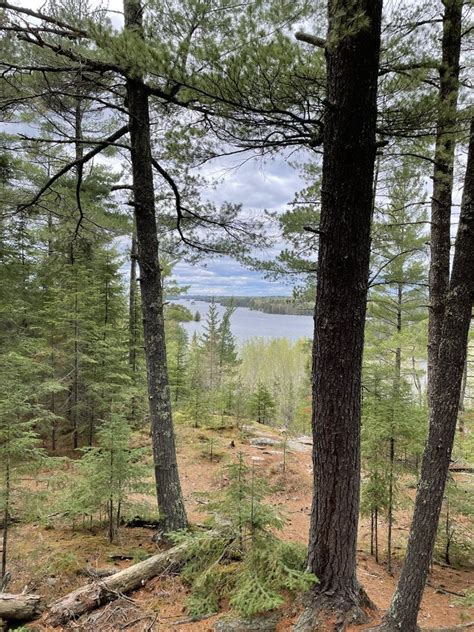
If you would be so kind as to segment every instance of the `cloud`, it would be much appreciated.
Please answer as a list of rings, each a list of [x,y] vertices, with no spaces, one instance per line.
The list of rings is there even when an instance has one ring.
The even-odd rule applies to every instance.
[[[247,216],[251,215],[263,219],[264,210],[282,212],[304,184],[298,171],[289,165],[288,156],[280,155],[272,159],[264,160],[260,158],[241,155],[216,159],[200,168],[200,174],[216,179],[216,186],[206,194],[208,199],[219,205],[228,202],[242,205],[242,213]],[[263,274],[257,271],[247,269],[227,256],[219,259],[208,261],[199,266],[181,262],[176,265],[173,275],[181,285],[190,285],[190,293],[197,294],[282,295],[291,293],[291,285],[281,282],[273,282],[264,278]],[[110,0],[106,5],[110,11],[109,16],[115,28],[120,28],[123,23],[123,7],[122,0]],[[262,260],[268,260],[275,257],[283,246],[273,224],[268,220],[268,229],[274,237],[272,247],[267,251],[260,253]],[[120,172],[122,160],[120,156],[99,156],[94,160],[114,171]],[[38,10],[43,6],[44,0],[18,0],[21,5]],[[117,242],[119,250],[125,253],[129,248],[129,240],[120,238]],[[127,277],[129,265],[125,262],[122,269]]]
[[[257,295],[265,296],[272,295],[291,295],[291,286],[281,282],[273,282],[264,278],[262,274],[256,271],[246,269],[237,262],[228,257],[207,263],[206,267],[192,265],[182,262],[178,263],[173,272],[174,276],[180,285],[190,285],[189,294],[253,296]]]

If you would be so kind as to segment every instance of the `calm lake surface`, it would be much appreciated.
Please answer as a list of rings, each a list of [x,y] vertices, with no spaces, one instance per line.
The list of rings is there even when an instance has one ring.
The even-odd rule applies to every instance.
[[[276,338],[287,338],[291,340],[296,340],[302,338],[312,338],[313,332],[313,318],[310,316],[269,314],[238,306],[231,318],[231,328],[233,334],[239,343],[255,337]],[[195,332],[199,334],[203,332],[210,304],[202,301],[193,301],[186,299],[180,299],[175,302],[187,307],[194,315],[197,310],[201,316],[201,322],[194,321],[182,323],[190,337]],[[225,312],[225,307],[216,303],[217,310],[220,316]]]

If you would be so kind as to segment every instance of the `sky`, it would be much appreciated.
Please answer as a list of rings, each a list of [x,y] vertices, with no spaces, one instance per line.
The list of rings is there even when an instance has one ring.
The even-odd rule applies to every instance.
[[[209,198],[217,204],[228,202],[242,204],[242,213],[262,220],[265,210],[282,213],[294,196],[304,185],[296,169],[289,164],[283,156],[274,160],[263,162],[255,158],[240,166],[231,167],[229,161],[224,165],[222,160],[214,164],[215,171],[223,178],[217,189],[209,193]],[[206,261],[202,264],[192,265],[182,262],[176,265],[174,272],[179,284],[191,285],[189,292],[193,294],[238,295],[260,296],[277,295],[289,295],[292,291],[291,280],[270,281],[262,273],[244,267],[229,257],[222,257]],[[269,232],[274,239],[271,247],[266,251],[254,253],[257,258],[265,260],[275,257],[284,245],[279,238],[274,223],[267,219]]]
[[[206,168],[206,173],[221,178],[218,187],[206,196],[217,204],[228,202],[242,204],[242,213],[262,217],[265,210],[283,212],[295,193],[303,188],[303,183],[296,169],[289,164],[283,156],[264,163],[261,159],[252,159],[241,165],[243,158],[210,163]],[[174,270],[174,275],[180,285],[190,285],[189,292],[193,294],[220,295],[290,295],[292,291],[291,281],[273,281],[266,279],[262,273],[248,269],[228,257],[222,257],[203,261],[198,264],[178,263]],[[123,25],[122,13],[123,7],[122,0],[109,0],[106,5],[110,11],[109,15],[114,27],[119,28]],[[259,258],[268,259],[276,255],[284,244],[275,236],[272,248],[267,252],[258,253]],[[44,0],[16,0],[19,4],[34,10],[40,10],[44,5]]]

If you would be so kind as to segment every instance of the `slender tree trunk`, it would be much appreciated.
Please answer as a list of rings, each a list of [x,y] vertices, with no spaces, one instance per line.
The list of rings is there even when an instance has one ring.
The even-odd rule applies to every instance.
[[[400,397],[401,365],[401,348],[397,347],[395,353],[394,381],[393,386],[393,394],[394,408],[392,413],[391,434],[389,444],[389,487],[388,510],[387,560],[387,570],[390,575],[392,572],[392,544],[393,522],[394,489],[395,479],[395,448],[396,442],[395,437],[396,411],[395,407]],[[402,329],[403,285],[399,283],[397,289],[397,335],[400,336]]]
[[[7,454],[5,468],[5,494],[3,524],[2,547],[1,569],[0,580],[4,579],[6,571],[7,559],[8,533],[9,521],[10,497],[10,462],[9,457]]]
[[[365,597],[356,578],[356,545],[359,513],[360,463],[361,372],[368,279],[374,178],[377,80],[379,60],[382,0],[330,0],[328,42],[326,50],[327,66],[327,100],[324,131],[324,149],[314,346],[313,351],[313,453],[314,488],[309,541],[308,564],[320,581],[315,591],[314,608],[320,609],[330,605],[353,619],[363,616],[359,606]],[[314,629],[314,610],[309,609],[300,619],[300,629]],[[347,25],[353,21],[361,26],[347,33]]]
[[[374,527],[375,533],[374,531],[375,547],[375,557],[376,563],[379,563],[378,548],[378,509],[376,506],[374,516]]]
[[[57,428],[56,411],[56,401],[55,394],[54,390],[51,394],[51,399],[50,403],[52,415],[51,436],[51,447],[53,454],[56,450],[56,432]],[[54,325],[51,328],[51,352],[50,356],[52,377],[53,381],[55,378],[55,348]]]
[[[371,521],[370,542],[370,555],[373,556],[374,554],[374,509],[371,509]]]
[[[395,443],[393,435],[390,439],[389,446],[390,453],[389,457],[390,461],[389,468],[389,483],[388,506],[388,514],[387,551],[387,570],[389,574],[392,574],[392,539],[393,519],[394,473]]]
[[[450,549],[451,541],[450,518],[450,514],[449,501],[450,500],[446,499],[446,513],[445,530],[446,536],[445,557],[445,561],[448,566],[450,565]]]
[[[53,417],[52,416],[51,433],[51,449],[53,453],[56,451],[56,433],[57,429],[56,410],[56,401],[54,390],[51,394],[50,407]],[[50,357],[51,371],[51,376],[54,381],[55,377],[55,335],[54,325],[51,325],[51,335],[50,339],[51,349]],[[53,222],[51,213],[48,213],[48,259],[51,259],[53,255],[53,247],[52,238]],[[50,177],[50,166],[48,163],[48,177]]]
[[[74,268],[74,318],[73,325],[74,333],[73,378],[71,390],[71,409],[72,431],[72,441],[73,449],[78,449],[78,411],[79,389],[79,343],[78,338],[79,334],[78,311],[78,289],[77,268]]]
[[[158,256],[158,244],[154,197],[148,96],[141,80],[128,78],[127,83],[127,93],[129,116],[134,203],[138,250],[144,331],[144,342],[147,367],[147,376],[157,498],[163,529],[169,531],[185,528],[187,523],[177,466],[175,442],[171,411],[170,393],[166,357],[161,273]],[[142,35],[142,8],[139,0],[124,0],[125,27]]]
[[[442,47],[442,61],[440,69],[440,85],[438,103],[438,119],[436,135],[435,162],[433,177],[433,192],[431,210],[431,219],[429,293],[430,298],[428,348],[428,398],[431,406],[432,377],[441,341],[441,337],[449,279],[450,257],[450,231],[455,143],[459,76],[459,65],[461,41],[461,24],[463,0],[443,0],[444,7]]]
[[[74,358],[73,379],[71,391],[72,444],[74,449],[78,449],[78,411],[79,389],[79,358],[78,335],[78,288],[77,269],[75,266],[75,261],[74,250],[77,230],[71,241],[70,249],[71,253],[71,265],[73,266],[74,282],[74,319],[73,323],[74,333]],[[83,145],[80,141],[83,139],[82,124],[83,117],[80,96],[76,101],[74,114],[75,124],[75,137],[77,141],[75,144],[75,157],[77,161],[83,158]],[[82,179],[82,171],[83,169],[82,164],[77,167],[76,174],[76,195],[79,212],[80,210],[80,191]],[[81,90],[81,71],[79,70],[76,89],[79,95]]]
[[[438,357],[433,368],[429,433],[424,453],[413,518],[405,561],[396,592],[380,630],[411,632],[417,630],[417,617],[434,546],[456,428],[463,369],[466,356],[468,335],[474,295],[474,117],[471,124],[469,150],[462,204],[449,289],[446,300],[445,315]]]

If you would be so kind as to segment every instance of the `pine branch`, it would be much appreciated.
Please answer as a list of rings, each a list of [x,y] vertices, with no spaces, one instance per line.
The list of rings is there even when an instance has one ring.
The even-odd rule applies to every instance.
[[[52,185],[60,178],[74,168],[85,164],[107,147],[123,136],[128,132],[128,125],[125,125],[104,140],[98,143],[96,147],[79,159],[73,161],[64,166],[63,168],[51,177],[48,181],[28,203],[18,205],[18,211],[23,211],[33,206]]]

